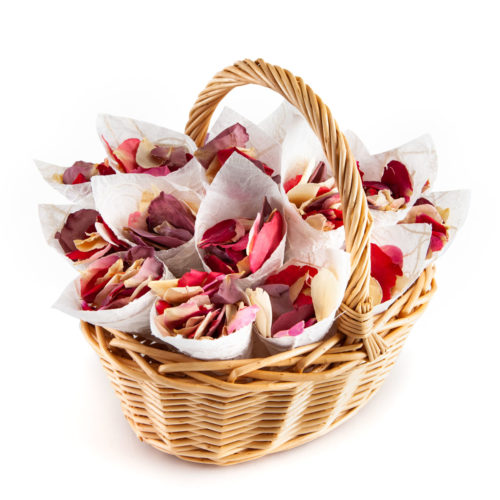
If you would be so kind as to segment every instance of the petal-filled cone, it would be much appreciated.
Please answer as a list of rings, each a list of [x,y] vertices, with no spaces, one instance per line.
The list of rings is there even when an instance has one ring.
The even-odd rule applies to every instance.
[[[196,211],[200,205],[205,189],[203,169],[196,160],[192,159],[186,166],[164,177],[155,177],[145,174],[118,174],[114,176],[93,178],[92,183],[96,206],[99,211],[110,227],[117,235],[131,244],[135,244],[130,235],[123,229],[129,225],[129,216],[137,211],[144,193],[158,193],[163,192],[174,196]],[[174,248],[158,251],[157,256],[164,262],[174,275],[179,276],[192,268],[201,269],[201,263],[195,247],[194,238],[189,241]]]
[[[206,253],[205,249],[199,247],[206,232],[218,223],[227,219],[244,219],[253,220],[262,209],[266,197],[270,207],[279,211],[283,211],[283,196],[275,182],[247,159],[239,155],[233,154],[221,169],[208,189],[207,193],[200,206],[195,225],[195,239],[198,246],[198,250],[201,260],[205,258]],[[282,237],[277,247],[256,272],[250,274],[241,280],[241,288],[245,289],[262,282],[283,264],[286,239],[286,224],[284,224]],[[211,269],[204,261],[204,268],[208,271],[217,269]],[[252,240],[252,232],[249,233],[250,240]]]

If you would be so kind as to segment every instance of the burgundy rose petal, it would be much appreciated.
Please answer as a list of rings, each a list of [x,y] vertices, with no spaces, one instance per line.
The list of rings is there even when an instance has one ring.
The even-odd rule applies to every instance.
[[[311,175],[308,180],[309,183],[320,183],[325,181],[330,178],[326,165],[326,163],[322,161],[320,161]]]
[[[77,250],[73,240],[84,239],[87,237],[87,233],[95,232],[95,223],[100,218],[99,214],[96,210],[88,209],[82,209],[69,214],[61,230],[55,234],[55,236],[64,252],[67,253]]]
[[[232,268],[220,258],[212,254],[207,254],[204,259],[206,264],[214,271],[219,272],[225,274],[229,274],[237,272],[237,268],[235,269]]]
[[[176,235],[162,235],[139,229],[133,228],[129,228],[130,239],[139,245],[152,246],[156,248],[165,249],[176,248],[186,243],[186,240],[175,236]]]
[[[283,284],[265,284],[260,287],[267,292],[269,296],[271,304],[273,319],[274,322],[282,315],[295,309],[290,297],[290,286]]]
[[[218,151],[235,147],[245,147],[249,139],[249,136],[245,128],[241,124],[237,123],[232,126],[224,130],[213,139],[200,148],[195,152],[195,156],[204,168],[207,169]]]
[[[221,283],[216,292],[211,299],[214,304],[234,304],[244,299],[244,294],[239,287],[235,278],[231,276],[225,276],[225,278],[218,283]]]
[[[172,195],[162,192],[149,204],[147,222],[150,230],[166,221],[175,227],[184,229],[188,231],[193,235],[195,219],[194,215],[189,211],[185,205]]]
[[[82,183],[81,180],[83,177],[83,182],[88,182],[92,176],[92,172],[94,168],[94,164],[92,163],[81,161],[77,161],[70,167],[65,169],[62,180],[63,184],[77,184]],[[79,179],[77,183],[77,179]]]
[[[287,330],[291,328],[296,324],[301,321],[306,321],[315,316],[314,309],[313,305],[305,305],[300,307],[282,315],[273,323],[271,331],[272,337],[276,333],[282,330]]]
[[[408,203],[413,192],[413,187],[411,177],[405,165],[397,160],[391,160],[385,168],[381,180],[385,184],[391,189],[392,195],[395,199],[404,197],[407,204]]]

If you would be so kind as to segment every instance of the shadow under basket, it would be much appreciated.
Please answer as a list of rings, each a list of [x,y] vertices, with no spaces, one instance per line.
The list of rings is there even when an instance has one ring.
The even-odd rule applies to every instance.
[[[374,316],[370,292],[370,236],[372,220],[355,160],[329,109],[303,81],[288,71],[260,60],[244,60],[218,73],[201,93],[190,113],[186,132],[199,146],[204,143],[212,114],[220,101],[233,88],[247,84],[258,84],[276,91],[300,111],[320,140],[336,181],[342,202],[346,249],[351,259],[351,272],[334,334],[323,341],[264,358],[222,361],[201,361],[169,350],[164,345],[142,337],[83,323],[82,328],[87,339],[98,354],[122,405],[123,412],[137,436],[157,449],[185,460],[220,465],[231,465],[292,448],[321,436],[355,414],[379,388],[393,365],[412,326],[424,310],[435,290],[434,267],[426,268],[409,289],[384,312]]]

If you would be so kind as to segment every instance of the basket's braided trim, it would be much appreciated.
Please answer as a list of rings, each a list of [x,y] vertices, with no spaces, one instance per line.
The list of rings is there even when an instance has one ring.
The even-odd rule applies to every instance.
[[[272,89],[281,95],[301,112],[321,142],[327,159],[332,167],[341,197],[346,239],[346,249],[351,255],[351,274],[343,302],[343,314],[339,322],[339,329],[353,341],[362,339],[370,360],[385,351],[385,344],[371,329],[372,322],[371,315],[372,304],[369,295],[370,265],[370,248],[369,243],[372,220],[354,157],[344,136],[333,118],[329,109],[303,80],[284,69],[267,63],[260,59],[255,61],[248,60],[240,61],[218,73],[200,94],[190,113],[185,131],[200,146],[204,143],[212,115],[219,103],[230,90],[236,87],[248,84],[256,84]],[[321,356],[321,350],[317,350],[317,357]]]

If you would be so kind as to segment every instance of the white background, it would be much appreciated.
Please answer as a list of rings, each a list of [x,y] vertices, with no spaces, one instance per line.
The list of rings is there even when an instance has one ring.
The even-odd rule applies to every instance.
[[[342,2],[297,1],[143,2],[5,2],[0,19],[1,68],[0,107],[2,236],[1,305],[1,469],[0,494],[3,498],[133,498],[230,499],[317,498],[359,499],[442,498],[499,498],[498,474],[499,424],[498,394],[500,344],[498,274],[499,249],[498,194],[500,187],[498,20],[494,1]],[[64,201],[44,183],[31,161],[33,157],[67,166],[77,159],[97,161],[104,156],[93,127],[98,111],[130,116],[182,130],[192,103],[214,72],[244,57],[266,59],[303,77],[330,107],[341,127],[354,129],[375,153],[397,145],[430,131],[438,148],[440,167],[437,189],[471,187],[473,196],[468,222],[438,266],[438,294],[412,333],[398,363],[379,393],[358,415],[332,433],[301,448],[228,469],[187,464],[140,443],[129,428],[95,354],[81,336],[76,320],[49,308],[74,272],[43,241],[37,218],[37,203]],[[236,91],[226,102],[256,122],[281,102],[268,91],[248,88]]]

